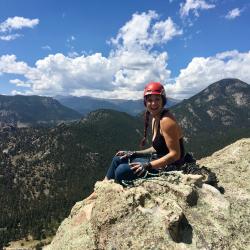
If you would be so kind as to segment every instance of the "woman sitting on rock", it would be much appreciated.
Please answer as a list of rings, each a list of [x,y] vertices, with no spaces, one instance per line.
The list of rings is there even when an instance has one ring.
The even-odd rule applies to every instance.
[[[132,151],[121,151],[117,152],[107,172],[105,179],[108,180],[113,179],[117,182],[122,184],[125,181],[131,181],[138,178],[151,176],[158,173],[162,170],[167,171],[177,170],[184,162],[184,154],[183,137],[181,129],[173,115],[169,110],[164,108],[166,101],[166,94],[163,85],[158,82],[152,82],[147,84],[144,90],[144,104],[146,108],[144,130],[144,137],[141,143],[142,147],[145,144],[147,135],[147,127],[148,129],[150,114],[152,117],[152,130],[153,134],[152,143],[152,147],[144,150],[131,152]],[[151,155],[150,161],[145,155]]]

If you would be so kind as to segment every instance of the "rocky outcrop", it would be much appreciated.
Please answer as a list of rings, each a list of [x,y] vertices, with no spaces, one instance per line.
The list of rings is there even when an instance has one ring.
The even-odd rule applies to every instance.
[[[213,170],[217,175],[220,181],[220,185],[224,187],[225,193],[221,193],[214,187],[204,183],[201,175],[185,175],[179,172],[175,172],[155,178],[136,181],[134,186],[130,188],[125,188],[111,181],[97,182],[95,186],[95,196],[77,203],[73,208],[69,217],[64,220],[51,244],[44,249],[61,249],[145,249],[248,249],[250,245],[249,239],[250,217],[250,139],[243,139],[203,159],[199,163]]]

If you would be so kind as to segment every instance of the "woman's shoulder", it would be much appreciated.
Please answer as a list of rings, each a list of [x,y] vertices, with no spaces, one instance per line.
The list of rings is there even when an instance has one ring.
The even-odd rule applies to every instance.
[[[160,123],[160,125],[162,129],[169,129],[171,128],[178,127],[178,124],[176,119],[174,115],[168,110],[166,111],[168,112],[165,111],[161,118]]]
[[[165,109],[164,109],[161,116],[161,122],[162,122],[166,121],[171,120],[175,122],[176,122],[176,118],[175,117],[170,111],[171,110]]]
[[[169,111],[165,113],[160,121],[161,132],[162,131],[170,131],[168,132],[178,131],[179,135],[179,137],[182,137],[182,131],[174,115]]]
[[[179,126],[178,125],[176,121],[176,120],[173,115],[169,114],[168,115],[164,115],[160,121],[160,125],[162,129],[166,128],[164,129],[171,128]]]

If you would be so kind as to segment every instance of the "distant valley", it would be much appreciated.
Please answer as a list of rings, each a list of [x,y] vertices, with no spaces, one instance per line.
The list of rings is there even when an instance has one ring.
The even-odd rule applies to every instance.
[[[96,98],[85,96],[80,97],[70,96],[56,96],[55,99],[65,106],[70,108],[84,115],[88,114],[90,112],[100,109],[111,109],[122,112],[126,112],[127,113],[134,116],[139,114],[144,111],[145,108],[142,99],[137,100],[133,100],[111,99],[106,99]],[[181,102],[181,100],[174,99],[172,98],[168,98],[167,105],[169,107],[176,105],[176,104]]]

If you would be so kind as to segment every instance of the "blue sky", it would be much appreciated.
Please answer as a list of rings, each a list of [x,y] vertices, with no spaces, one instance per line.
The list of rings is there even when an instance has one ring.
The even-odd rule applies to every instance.
[[[214,82],[226,77],[234,77],[250,83],[250,31],[249,27],[250,19],[250,2],[243,0],[127,0],[120,1],[114,0],[95,0],[89,1],[75,0],[69,1],[63,0],[59,2],[54,0],[0,0],[0,94],[11,95],[16,94],[53,96],[58,95],[85,95],[98,97],[136,99],[141,97],[144,85],[150,81],[161,81],[165,86],[168,96],[181,99],[190,97]]]

